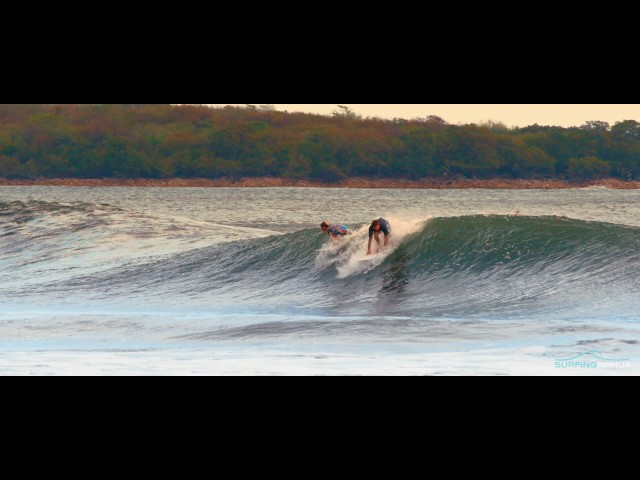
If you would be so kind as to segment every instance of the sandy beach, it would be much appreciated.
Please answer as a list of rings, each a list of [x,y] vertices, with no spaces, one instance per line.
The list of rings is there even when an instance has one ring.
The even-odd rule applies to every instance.
[[[342,188],[388,188],[411,189],[560,189],[593,187],[593,186],[618,189],[640,189],[640,181],[626,181],[618,179],[603,179],[579,181],[575,182],[557,179],[466,179],[462,178],[450,179],[443,178],[418,180],[353,178],[334,183],[325,183],[303,179],[297,180],[268,177],[257,178],[185,179],[180,178],[164,179],[120,179],[116,178],[94,179],[76,179],[72,178],[58,179],[12,180],[0,178],[0,186],[40,186],[97,187],[115,186],[120,187],[199,187],[204,188],[227,187],[255,188],[274,187]]]

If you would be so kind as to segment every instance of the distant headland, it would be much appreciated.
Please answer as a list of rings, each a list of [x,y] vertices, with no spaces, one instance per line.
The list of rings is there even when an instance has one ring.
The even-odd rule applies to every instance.
[[[631,188],[640,180],[640,121],[623,118],[613,124],[593,118],[580,127],[534,125],[511,129],[500,122],[489,121],[478,124],[452,125],[444,119],[426,112],[420,118],[404,119],[365,118],[344,105],[338,105],[331,116],[275,111],[272,105],[216,108],[192,105],[134,104],[0,104],[0,177],[17,182],[85,185],[312,186],[368,188],[571,188],[587,184]]]

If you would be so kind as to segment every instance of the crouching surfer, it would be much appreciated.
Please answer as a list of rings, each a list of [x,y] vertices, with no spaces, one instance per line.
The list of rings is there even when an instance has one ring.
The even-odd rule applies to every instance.
[[[384,233],[384,246],[387,247],[389,238],[391,235],[391,229],[390,225],[388,221],[382,218],[374,220],[369,228],[369,237],[367,251],[367,256],[372,254],[371,248],[372,244],[372,239],[374,239],[378,245],[378,252],[380,248],[380,241],[379,237],[381,232]]]
[[[327,222],[322,222],[321,227],[322,231],[326,233],[330,236],[332,240],[342,240],[346,236],[351,234],[346,225],[342,225],[336,224],[331,225]]]

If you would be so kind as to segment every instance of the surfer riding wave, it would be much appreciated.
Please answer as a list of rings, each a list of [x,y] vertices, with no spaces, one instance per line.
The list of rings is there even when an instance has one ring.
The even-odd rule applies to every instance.
[[[374,220],[369,228],[369,237],[367,251],[367,255],[372,255],[371,245],[372,247],[372,241],[374,238],[378,246],[378,253],[380,250],[380,241],[379,237],[381,232],[384,233],[384,246],[386,247],[388,244],[389,238],[391,235],[391,228],[389,222],[383,218],[379,218],[378,220]]]
[[[322,231],[326,233],[330,236],[332,240],[342,240],[346,236],[351,234],[346,225],[335,224],[331,225],[327,222],[322,222],[321,227]]]

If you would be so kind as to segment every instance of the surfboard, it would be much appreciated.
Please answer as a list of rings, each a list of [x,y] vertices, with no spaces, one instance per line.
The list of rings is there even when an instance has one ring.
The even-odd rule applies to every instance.
[[[375,270],[382,262],[381,257],[380,259],[380,254],[373,254],[362,258],[358,258],[357,261],[359,265],[362,270],[362,273],[369,273]]]

